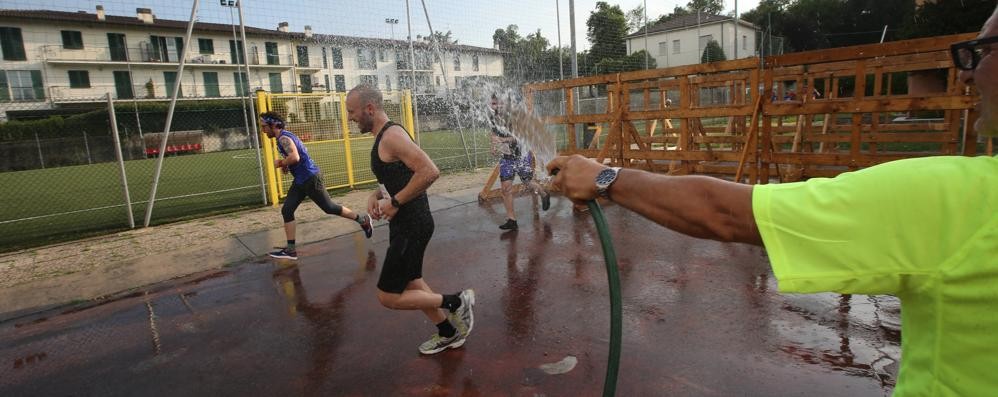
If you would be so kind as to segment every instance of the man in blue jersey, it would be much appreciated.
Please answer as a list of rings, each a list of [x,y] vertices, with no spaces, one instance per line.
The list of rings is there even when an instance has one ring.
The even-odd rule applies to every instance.
[[[261,127],[268,137],[277,139],[278,149],[283,158],[274,160],[274,168],[280,168],[283,172],[292,174],[294,179],[282,208],[287,244],[285,248],[269,253],[272,258],[297,259],[295,244],[296,227],[294,213],[305,197],[311,198],[324,212],[355,221],[361,226],[367,238],[371,237],[373,232],[371,216],[364,214],[359,214],[346,207],[340,206],[331,200],[324,185],[319,168],[311,159],[302,141],[293,133],[284,129],[286,120],[280,113],[271,111],[261,114]]]

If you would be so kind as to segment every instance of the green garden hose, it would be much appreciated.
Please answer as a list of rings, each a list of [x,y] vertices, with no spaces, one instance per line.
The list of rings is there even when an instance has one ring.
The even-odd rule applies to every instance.
[[[615,252],[605,217],[597,201],[592,200],[587,203],[599,236],[604,256],[608,280],[611,306],[610,341],[607,369],[605,377],[603,392],[604,397],[615,395],[621,345],[622,321],[622,312],[620,283]]]

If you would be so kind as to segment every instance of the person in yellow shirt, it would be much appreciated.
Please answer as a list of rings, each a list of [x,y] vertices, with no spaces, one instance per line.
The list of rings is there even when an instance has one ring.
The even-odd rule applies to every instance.
[[[549,171],[559,170],[552,183],[577,204],[603,196],[661,225],[695,237],[765,246],[781,293],[836,292],[846,294],[887,294],[899,297],[902,305],[902,358],[894,396],[981,396],[998,394],[998,378],[993,371],[998,362],[998,157],[939,156],[895,161],[829,178],[814,178],[805,182],[751,186],[704,176],[669,176],[629,169],[609,168],[578,155],[557,158],[547,165]],[[998,136],[998,52],[998,8],[975,40],[953,44],[950,51],[962,81],[975,87],[981,99],[975,130],[982,136]]]

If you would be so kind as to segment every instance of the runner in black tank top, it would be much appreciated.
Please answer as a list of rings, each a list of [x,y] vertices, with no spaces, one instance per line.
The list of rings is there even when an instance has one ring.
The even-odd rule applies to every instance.
[[[395,217],[390,220],[390,231],[394,234],[398,230],[404,230],[413,236],[424,235],[426,240],[430,239],[434,230],[434,222],[429,207],[427,194],[423,192],[418,196],[402,205]],[[401,161],[386,163],[381,160],[378,151],[383,134],[389,127],[397,125],[404,130],[402,126],[389,120],[376,136],[371,153],[371,168],[379,183],[384,185],[389,194],[392,198],[409,183],[414,173]]]
[[[378,131],[371,152],[371,168],[379,183],[384,184],[386,192],[376,191],[368,198],[368,210],[375,219],[387,218],[389,222],[389,242],[378,283],[378,299],[383,306],[397,310],[421,310],[437,327],[437,333],[418,347],[422,354],[432,354],[451,348],[462,347],[475,322],[472,311],[475,299],[473,290],[467,289],[456,294],[444,295],[434,292],[423,278],[422,271],[424,254],[434,230],[434,223],[425,191],[439,175],[439,171],[425,152],[412,141],[405,129],[389,120],[383,108],[383,98],[378,90],[362,85],[351,90],[347,97],[346,106],[351,120],[356,122],[362,131]]]

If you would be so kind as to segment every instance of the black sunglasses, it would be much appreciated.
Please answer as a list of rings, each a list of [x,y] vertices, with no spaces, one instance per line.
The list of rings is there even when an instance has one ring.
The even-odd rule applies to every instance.
[[[998,35],[984,38],[966,41],[952,44],[950,48],[952,59],[956,67],[962,70],[971,71],[976,69],[982,57],[985,53],[986,45],[998,42]]]

